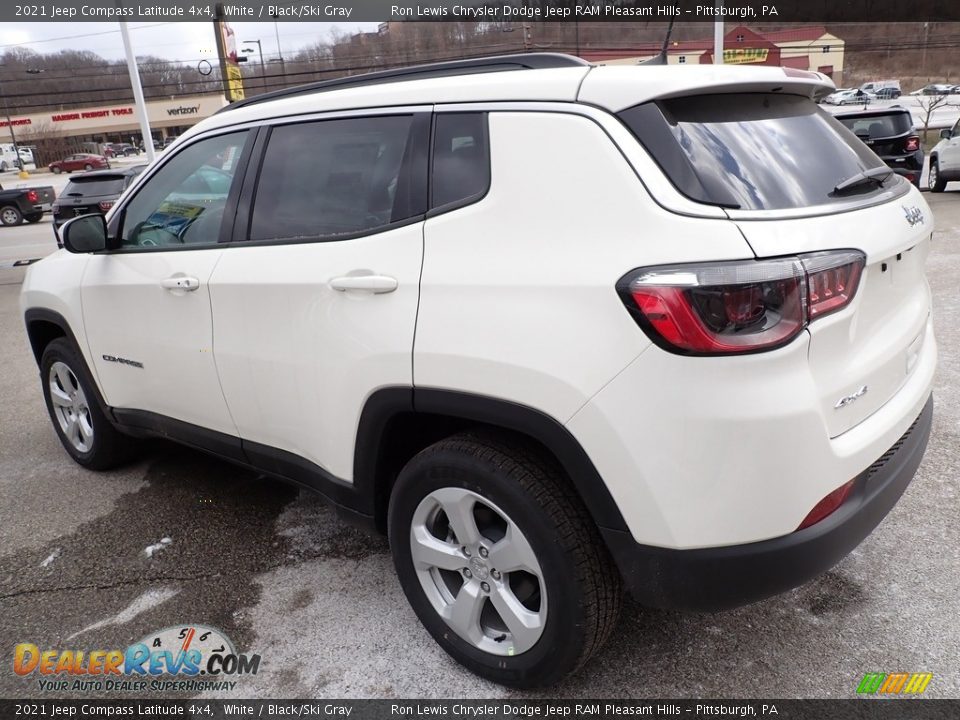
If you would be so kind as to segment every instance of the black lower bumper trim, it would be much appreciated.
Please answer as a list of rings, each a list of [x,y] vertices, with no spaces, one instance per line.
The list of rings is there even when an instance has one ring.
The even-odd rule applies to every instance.
[[[932,426],[933,400],[932,395],[920,415],[903,437],[869,468],[858,476],[850,496],[837,511],[813,526],[775,539],[741,545],[689,550],[677,550],[640,545],[626,532],[601,528],[601,532],[617,563],[630,591],[639,602],[652,607],[708,611],[727,609],[763,599],[796,587],[830,569],[865,539],[896,504],[915,474],[925,450]]]

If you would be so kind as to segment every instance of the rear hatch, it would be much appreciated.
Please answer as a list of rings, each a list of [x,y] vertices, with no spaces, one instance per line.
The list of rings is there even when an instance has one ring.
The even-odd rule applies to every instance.
[[[912,116],[906,111],[894,111],[886,110],[840,117],[836,118],[884,160],[898,158],[916,151],[919,147],[919,138],[913,132]],[[909,138],[913,138],[912,151],[907,148]]]
[[[90,213],[106,213],[126,187],[126,177],[121,174],[98,174],[72,178],[60,196],[56,213],[58,218],[63,220]]]
[[[840,123],[817,107],[809,98],[763,92],[667,98],[643,103],[618,114],[680,192],[696,202],[722,207],[737,225],[758,258],[773,258],[835,250],[858,250],[867,258],[851,301],[809,322],[809,361],[827,432],[833,438],[852,428],[885,404],[904,384],[919,353],[929,312],[929,292],[923,269],[934,221],[922,196]],[[825,285],[807,287],[808,296],[850,295],[844,279],[828,270]]]
[[[921,350],[930,303],[924,271],[933,219],[922,197],[914,191],[902,200],[840,214],[776,221],[737,221],[738,226],[757,255],[761,257],[850,247],[866,253],[866,263],[855,295],[848,309],[816,320],[807,327],[810,338],[809,361],[829,437],[835,437],[858,424],[884,405],[906,381]]]

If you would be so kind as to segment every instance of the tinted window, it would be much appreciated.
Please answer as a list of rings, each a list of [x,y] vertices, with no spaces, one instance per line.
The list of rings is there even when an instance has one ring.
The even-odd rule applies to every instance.
[[[425,183],[426,167],[414,168],[412,143],[414,116],[409,115],[329,120],[276,127],[271,131],[257,187],[249,236],[251,240],[298,239],[332,239],[373,230],[424,213],[423,201],[414,199],[419,193],[411,192],[412,185]]]
[[[687,97],[642,104],[619,114],[681,192],[701,202],[751,210],[797,208],[847,200],[852,195],[867,196],[881,192],[878,183],[868,181],[843,194],[834,193],[834,186],[868,168],[882,167],[884,163],[851,133],[807,98],[756,93]],[[884,181],[887,186],[900,180],[894,175]]]
[[[837,117],[839,121],[861,139],[869,139],[888,138],[908,133],[912,128],[912,120],[909,113],[893,113],[893,114],[851,117]]]
[[[478,198],[487,192],[490,180],[490,168],[487,135],[486,113],[474,113],[454,114],[438,113],[435,122],[432,185],[432,208]]]
[[[119,195],[126,186],[125,176],[100,176],[88,178],[76,178],[71,180],[64,189],[62,195],[70,197],[77,197]]]
[[[195,143],[182,150],[145,183],[125,208],[123,222],[122,247],[182,246],[188,244],[212,244],[217,242],[227,199],[247,136],[245,131],[212,138]]]

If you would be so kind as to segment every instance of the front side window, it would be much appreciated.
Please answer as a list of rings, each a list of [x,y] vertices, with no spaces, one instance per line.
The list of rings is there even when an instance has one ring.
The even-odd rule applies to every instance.
[[[218,243],[224,211],[248,133],[244,131],[202,140],[187,147],[167,163],[139,189],[136,196],[125,206],[120,245],[124,248],[180,247],[188,245],[209,245]]]
[[[271,132],[257,186],[249,234],[250,241],[289,240],[336,240],[374,231],[425,213],[423,194],[416,189],[426,183],[426,154],[415,152],[414,115],[333,119],[275,127]]]

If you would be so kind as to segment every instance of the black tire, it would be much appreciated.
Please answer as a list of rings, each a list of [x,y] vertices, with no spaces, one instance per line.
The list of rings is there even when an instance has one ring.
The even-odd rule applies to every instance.
[[[65,450],[81,466],[94,470],[108,470],[129,461],[135,454],[138,444],[136,440],[122,434],[114,428],[103,413],[100,396],[92,380],[84,360],[73,344],[64,338],[58,338],[49,343],[42,354],[40,366],[43,395],[52,424]],[[85,415],[93,431],[89,449],[81,452],[67,437],[55,413],[50,380],[51,368],[57,362],[67,365],[87,399]]]
[[[418,453],[402,470],[392,492],[388,514],[388,534],[399,579],[413,610],[436,641],[453,659],[482,677],[504,685],[523,688],[550,686],[582,667],[610,636],[619,615],[623,595],[620,576],[586,508],[554,462],[523,441],[504,441],[495,436],[464,433],[439,442]],[[459,488],[475,493],[504,511],[528,541],[542,570],[547,602],[542,634],[531,648],[517,655],[492,654],[461,638],[436,611],[424,591],[414,565],[411,548],[411,529],[417,507],[430,493],[443,488]]]
[[[932,157],[930,161],[930,165],[928,179],[928,189],[932,192],[939,193],[945,190],[947,182],[940,173],[938,158]]]
[[[89,172],[89,171],[93,170],[93,165],[88,163],[84,165],[84,170]]]
[[[35,223],[40,221],[43,216],[42,212],[38,213],[32,213],[24,216],[24,219],[29,223]]]
[[[12,205],[0,207],[0,224],[7,227],[19,226],[23,220],[23,215],[17,207]]]
[[[61,174],[63,169],[59,166],[55,166],[51,168],[51,169],[54,174]]]

